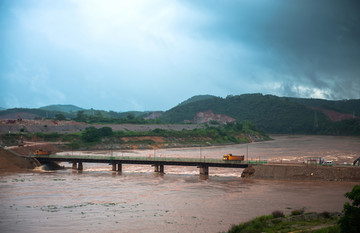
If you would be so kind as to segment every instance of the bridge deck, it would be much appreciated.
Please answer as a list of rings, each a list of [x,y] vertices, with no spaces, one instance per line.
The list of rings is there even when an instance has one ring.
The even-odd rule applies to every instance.
[[[207,159],[185,158],[163,157],[148,157],[116,156],[83,156],[75,155],[77,156],[65,155],[49,155],[45,156],[32,156],[35,158],[41,163],[52,162],[88,163],[97,163],[120,164],[133,164],[156,165],[160,165],[183,166],[214,167],[237,168],[245,168],[249,165],[240,161],[223,161],[219,159]]]

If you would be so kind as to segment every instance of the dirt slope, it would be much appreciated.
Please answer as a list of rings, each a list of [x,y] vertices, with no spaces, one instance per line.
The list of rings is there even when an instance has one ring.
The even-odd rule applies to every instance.
[[[10,150],[5,149],[1,147],[0,148],[0,170],[1,172],[6,171],[13,171],[25,169],[31,169],[35,168],[35,166],[34,162],[30,159],[25,158]]]

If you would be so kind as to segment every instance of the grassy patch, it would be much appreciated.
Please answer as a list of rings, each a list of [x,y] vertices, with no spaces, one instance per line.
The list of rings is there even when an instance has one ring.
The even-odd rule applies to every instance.
[[[261,216],[256,218],[252,220],[238,225],[234,225],[229,229],[228,233],[258,233],[265,232],[269,233],[282,232],[307,232],[330,233],[336,233],[340,232],[339,228],[337,224],[339,217],[338,215],[327,212],[319,213],[308,213],[304,214],[302,209],[301,211],[297,210],[297,211],[289,216],[281,216],[282,212],[280,211],[274,211],[272,215]]]
[[[291,211],[291,215],[293,216],[296,215],[300,215],[304,214],[304,209],[298,209],[300,210],[295,210]]]

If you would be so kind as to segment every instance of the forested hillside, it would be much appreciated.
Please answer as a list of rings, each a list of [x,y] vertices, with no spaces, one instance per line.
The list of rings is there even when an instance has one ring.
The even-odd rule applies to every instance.
[[[11,109],[0,111],[0,119],[15,119],[19,116],[25,119],[39,119],[43,118],[59,120],[71,120],[88,123],[113,124],[130,123],[134,124],[169,123],[202,123],[217,124],[236,121],[242,123],[249,121],[256,125],[259,130],[269,133],[321,134],[344,135],[360,135],[360,100],[343,100],[335,101],[331,100],[279,97],[271,95],[253,94],[242,94],[244,95],[230,96],[224,98],[208,95],[200,95],[192,97],[184,101],[173,108],[163,113],[159,111],[154,115],[150,112],[141,112],[135,111],[123,112],[119,112],[89,109],[84,109],[71,105],[55,105],[49,106],[39,109],[27,109],[23,108]]]
[[[217,97],[205,99],[176,106],[163,114],[161,118],[163,122],[174,123],[178,123],[186,121],[192,121],[196,113],[210,110],[216,114],[221,114],[229,116],[240,122],[247,121],[251,121],[260,129],[270,133],[303,133],[312,134],[316,133],[329,134],[341,134],[360,135],[360,119],[355,117],[360,113],[360,100],[338,101],[332,101],[312,99],[302,99],[272,96],[273,95],[251,94],[244,94],[246,95],[230,96],[223,98]],[[321,109],[327,109],[339,112],[353,114],[355,119],[348,119],[338,122],[331,121],[329,117],[325,115]]]
[[[83,110],[82,108],[72,105],[48,105],[50,106],[46,106],[39,108],[39,109],[47,111],[54,111],[70,113],[75,112],[82,110]]]

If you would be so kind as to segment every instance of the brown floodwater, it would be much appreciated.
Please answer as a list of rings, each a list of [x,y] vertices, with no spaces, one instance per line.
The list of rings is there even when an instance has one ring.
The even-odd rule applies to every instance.
[[[110,171],[112,166],[105,164],[84,164],[84,172],[73,171],[69,163],[61,163],[67,169],[49,172],[38,170],[22,173],[0,174],[0,232],[7,232],[210,232],[220,232],[228,230],[233,225],[260,215],[269,214],[276,209],[288,214],[295,209],[305,208],[305,211],[341,211],[346,200],[344,193],[350,191],[356,182],[321,182],[258,180],[245,180],[240,177],[242,169],[232,169],[210,168],[210,176],[200,176],[197,168],[165,166],[165,174],[152,173],[153,168],[149,166],[124,165],[122,174]],[[339,163],[350,163],[360,155],[360,138],[352,137],[296,136],[278,136],[271,141],[245,145],[158,150],[110,151],[82,152],[85,154],[111,154],[115,156],[146,156],[218,158],[227,153],[248,155],[249,159],[296,161],[310,155],[321,156]]]

